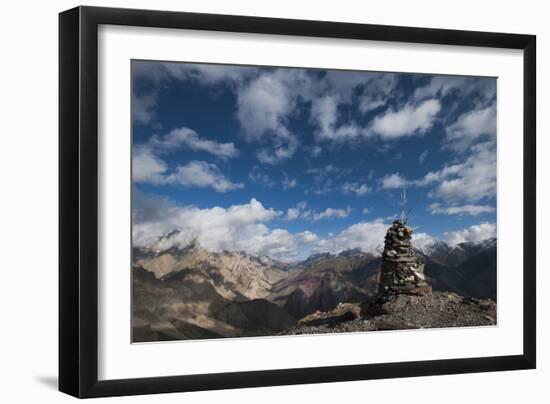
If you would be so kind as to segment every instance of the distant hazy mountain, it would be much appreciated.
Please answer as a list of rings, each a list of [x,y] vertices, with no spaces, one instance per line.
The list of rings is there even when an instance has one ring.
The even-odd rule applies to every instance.
[[[141,342],[167,340],[195,339],[264,335],[271,335],[283,331],[296,322],[286,311],[264,299],[255,299],[244,301],[233,301],[220,295],[201,271],[192,269],[170,273],[161,279],[156,278],[153,273],[146,270],[136,265],[133,269],[133,342]]]
[[[375,293],[378,281],[378,267],[369,266],[375,259],[374,255],[356,250],[344,251],[337,255],[326,253],[312,255],[305,260],[294,265],[288,277],[275,284],[268,299],[284,308],[294,317],[298,319],[318,310],[323,311],[335,307],[338,303],[354,301],[358,302]]]
[[[354,248],[337,254],[323,253],[315,254],[300,262],[285,264],[266,256],[254,257],[243,252],[227,251],[216,253],[207,251],[195,240],[182,247],[173,247],[172,237],[177,237],[177,231],[162,237],[147,248],[133,248],[133,279],[134,341],[143,341],[171,339],[209,338],[276,334],[290,327],[298,320],[315,312],[331,310],[341,303],[359,303],[377,293],[381,262],[381,258]],[[496,239],[491,239],[478,243],[463,243],[452,247],[439,240],[416,252],[426,264],[425,273],[436,290],[456,292],[466,296],[496,299]]]
[[[233,300],[245,300],[265,297],[269,294],[273,284],[286,277],[283,267],[278,263],[266,257],[254,257],[241,252],[233,252],[211,253],[206,250],[195,240],[183,248],[173,247],[163,251],[159,251],[151,248],[145,249],[134,249],[134,265],[139,266],[154,274],[156,278],[161,279],[169,273],[193,270],[197,270],[204,276],[205,280],[213,286],[220,295]]]
[[[426,263],[426,274],[430,279],[435,290],[453,291],[468,296],[480,298],[490,298],[496,301],[496,265],[497,243],[495,237],[478,243],[461,243],[452,247],[440,241],[427,246],[421,250],[416,250]]]

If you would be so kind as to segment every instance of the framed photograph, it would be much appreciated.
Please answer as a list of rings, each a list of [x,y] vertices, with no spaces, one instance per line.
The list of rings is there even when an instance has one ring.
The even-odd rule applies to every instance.
[[[535,36],[526,35],[158,11],[80,7],[60,13],[59,60],[60,98],[60,257],[59,390],[79,398],[433,375],[536,368],[535,211]]]

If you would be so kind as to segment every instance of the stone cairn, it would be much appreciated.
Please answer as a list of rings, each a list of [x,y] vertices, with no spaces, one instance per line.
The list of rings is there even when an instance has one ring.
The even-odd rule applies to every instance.
[[[412,250],[411,241],[413,230],[407,227],[403,220],[395,220],[392,225],[387,231],[385,238],[385,244],[382,256],[382,263],[378,295],[380,297],[389,296],[397,294],[405,294],[420,295],[431,293],[432,288],[426,280],[424,273],[424,264],[420,261]]]

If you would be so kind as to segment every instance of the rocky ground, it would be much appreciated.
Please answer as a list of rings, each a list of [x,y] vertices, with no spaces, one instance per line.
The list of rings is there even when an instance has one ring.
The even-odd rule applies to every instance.
[[[412,295],[398,294],[382,302],[373,300],[362,305],[345,303],[328,312],[316,312],[302,319],[294,326],[281,333],[285,335],[310,334],[367,331],[415,329],[424,328],[437,328],[475,326],[491,326],[496,325],[496,303],[489,299],[479,299],[469,298],[450,292],[435,292],[425,295]]]

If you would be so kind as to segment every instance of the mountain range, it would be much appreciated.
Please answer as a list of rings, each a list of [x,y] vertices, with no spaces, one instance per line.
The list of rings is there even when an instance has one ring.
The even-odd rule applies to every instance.
[[[415,252],[425,261],[426,267],[425,272],[435,290],[458,292],[462,295],[479,298],[488,298],[497,301],[497,242],[495,238],[490,238],[479,243],[465,242],[452,247],[443,242],[439,241],[429,245],[423,249]]]
[[[133,342],[185,339],[270,335],[282,333],[308,315],[333,309],[343,303],[359,303],[377,294],[381,257],[356,249],[345,250],[338,254],[318,253],[296,263],[283,263],[266,256],[254,256],[238,251],[208,252],[196,239],[184,246],[172,246],[168,240],[176,233],[170,233],[148,247],[133,249]],[[454,246],[438,241],[415,251],[426,264],[425,273],[435,290],[455,292],[468,297],[496,299],[496,239],[489,239],[479,243],[462,243]]]

